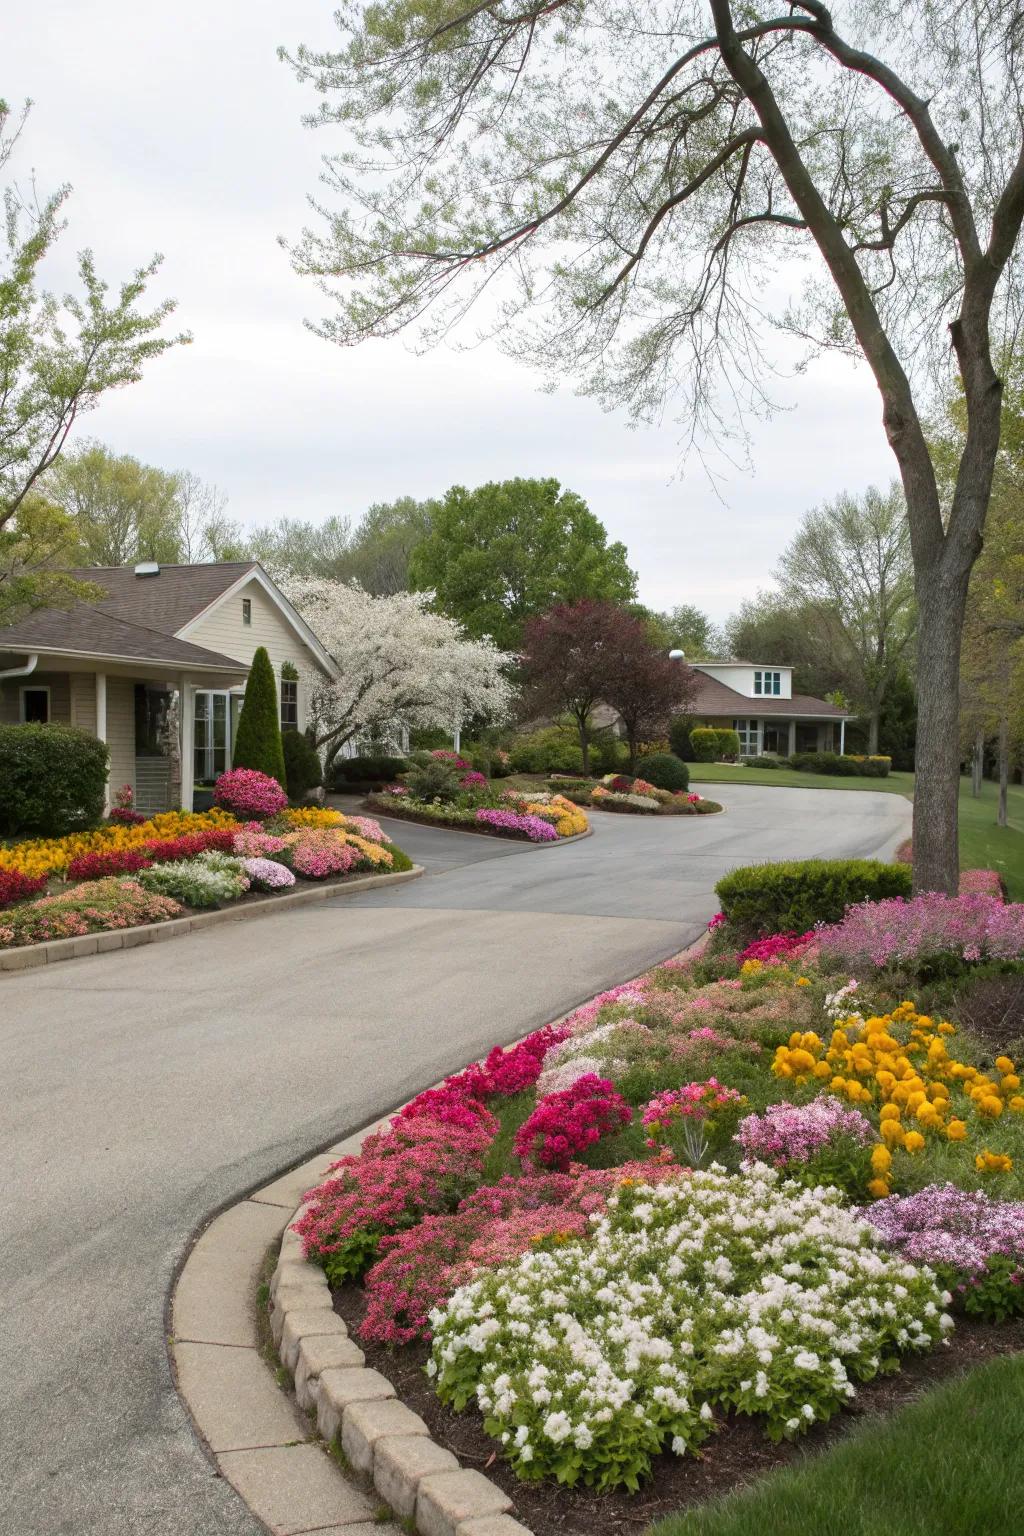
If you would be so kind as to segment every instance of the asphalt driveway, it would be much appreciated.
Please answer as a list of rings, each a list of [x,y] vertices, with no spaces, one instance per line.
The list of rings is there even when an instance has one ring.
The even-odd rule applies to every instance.
[[[220,926],[177,941],[0,977],[0,1528],[4,1536],[225,1536],[262,1530],[203,1456],[170,1381],[163,1338],[165,1293],[190,1236],[211,1212],[396,1105],[421,1086],[683,947],[697,936],[715,908],[713,884],[727,869],[753,860],[820,855],[888,856],[909,831],[911,806],[897,795],[731,786],[713,791],[729,803],[726,817],[651,820],[595,814],[595,835],[570,846],[537,848],[395,822],[392,834],[430,873],[418,882],[255,921]]]

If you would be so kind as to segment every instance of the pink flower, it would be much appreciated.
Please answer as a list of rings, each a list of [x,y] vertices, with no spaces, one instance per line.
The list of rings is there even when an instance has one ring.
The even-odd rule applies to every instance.
[[[279,783],[271,777],[252,769],[238,768],[224,773],[217,779],[214,789],[214,801],[243,819],[268,817],[286,808],[288,803],[287,796]]]

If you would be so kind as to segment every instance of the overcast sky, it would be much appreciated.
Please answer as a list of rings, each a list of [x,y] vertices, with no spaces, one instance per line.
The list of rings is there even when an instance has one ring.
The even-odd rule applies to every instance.
[[[13,105],[29,95],[36,104],[15,165],[20,178],[33,166],[43,191],[71,181],[70,225],[50,279],[63,286],[68,255],[84,244],[94,248],[101,273],[115,280],[159,249],[166,258],[154,295],[177,297],[179,324],[194,334],[194,344],[152,364],[143,382],[105,402],[84,424],[88,434],[164,468],[191,468],[226,492],[233,517],[252,525],[286,514],[318,519],[335,512],[357,518],[370,503],[517,475],[552,475],[584,496],[610,533],[627,544],[643,601],[657,609],[692,601],[721,620],[766,579],[804,509],[838,492],[893,478],[873,385],[865,373],[830,358],[781,390],[788,409],[754,431],[754,475],[734,472],[717,497],[698,461],[681,462],[677,426],[629,429],[624,413],[607,415],[591,400],[539,393],[537,378],[490,349],[414,356],[397,341],[339,350],[303,329],[302,319],[320,314],[321,295],[294,275],[276,237],[296,235],[306,219],[305,195],[316,187],[319,154],[336,143],[302,127],[300,117],[314,102],[275,55],[278,44],[333,45],[330,0],[181,0],[172,8],[122,0],[43,0],[5,30],[0,92]]]

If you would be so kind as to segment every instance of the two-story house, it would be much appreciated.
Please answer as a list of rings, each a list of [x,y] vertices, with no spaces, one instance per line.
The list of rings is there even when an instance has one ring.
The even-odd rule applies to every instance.
[[[99,588],[99,596],[66,609],[43,608],[0,631],[0,723],[61,722],[75,725],[106,741],[110,750],[109,795],[126,783],[132,785],[137,808],[149,814],[175,806],[192,808],[196,787],[208,785],[229,766],[250,663],[258,646],[267,648],[277,678],[282,728],[305,728],[311,687],[318,677],[336,677],[338,668],[317,637],[258,563],[246,561],[199,565],[157,565],[77,570],[72,575]]]
[[[732,660],[691,663],[699,685],[688,711],[696,723],[737,730],[741,757],[788,756],[800,751],[845,751],[845,724],[854,715],[822,699],[792,693],[792,667]]]

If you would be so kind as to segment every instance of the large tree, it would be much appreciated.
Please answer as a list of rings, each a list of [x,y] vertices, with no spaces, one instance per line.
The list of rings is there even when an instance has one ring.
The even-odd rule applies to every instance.
[[[47,496],[73,520],[83,555],[82,564],[105,567],[128,565],[140,560],[177,561],[180,551],[178,480],[174,474],[143,463],[129,455],[117,455],[101,443],[87,440],[65,455],[51,468],[44,482]]]
[[[681,394],[690,424],[719,432],[731,401],[766,403],[767,343],[776,324],[815,347],[840,349],[866,361],[879,390],[883,423],[906,495],[919,610],[919,698],[914,871],[917,888],[957,889],[958,663],[969,576],[981,542],[999,433],[1001,382],[993,363],[993,339],[1016,326],[1020,305],[1018,238],[1024,213],[1024,60],[1017,7],[979,0],[848,1],[837,22],[821,0],[734,7],[732,0],[526,0],[516,7],[466,0],[388,0],[338,14],[349,35],[338,53],[299,51],[292,62],[321,94],[316,124],[343,123],[346,141],[325,159],[322,228],[308,233],[294,251],[296,266],[338,293],[339,309],[320,324],[321,334],[342,342],[395,333],[427,316],[444,333],[482,291],[496,299],[495,332],[551,373],[575,376],[598,397],[655,417],[668,394]],[[954,372],[961,381],[969,425],[951,499],[943,506],[922,419],[936,379]]]
[[[108,300],[108,284],[99,277],[92,252],[85,250],[78,255],[78,291],[60,297],[39,287],[41,267],[65,228],[64,208],[71,191],[66,185],[43,199],[21,196],[15,184],[5,191],[6,241],[0,260],[0,529],[11,521],[48,469],[59,459],[74,425],[111,390],[140,380],[145,363],[189,337],[163,335],[163,325],[175,306],[169,299],[150,311],[141,307],[145,292],[161,261],[158,256],[123,282],[114,297]],[[12,159],[29,109],[16,120],[5,102],[0,101],[0,171]]]
[[[286,593],[338,663],[338,678],[310,677],[310,711],[315,745],[324,752],[325,773],[345,743],[360,735],[393,733],[399,726],[461,730],[471,721],[502,721],[511,704],[510,661],[488,640],[468,639],[453,620],[430,610],[426,595],[405,592],[375,597],[358,587],[318,577],[295,577],[285,582]]]
[[[620,543],[608,544],[605,528],[578,494],[561,488],[557,479],[517,479],[468,489],[452,486],[433,513],[429,533],[413,551],[409,566],[410,578],[417,589],[434,591],[439,609],[457,619],[472,636],[490,636],[502,648],[515,651],[521,643],[526,621],[560,603],[578,599],[629,600],[635,592],[635,575],[628,567],[625,547]]]
[[[695,605],[686,603],[667,611],[653,613],[636,605],[633,610],[646,622],[651,639],[665,651],[681,649],[689,660],[706,660],[721,654],[725,640],[708,614]]]
[[[653,645],[641,626],[640,632],[630,637],[622,647],[604,689],[604,698],[618,713],[622,721],[629,749],[631,770],[635,770],[640,741],[667,735],[673,716],[685,713],[696,691],[696,677],[690,667],[670,657],[662,647]]]
[[[602,701],[612,702],[608,695],[623,658],[639,649],[651,650],[643,622],[616,604],[585,598],[572,603],[564,603],[528,620],[523,633],[521,663],[526,688],[524,699],[527,710],[570,715],[577,726],[584,774],[589,772],[589,729],[594,709]]]
[[[861,497],[845,493],[808,512],[782,557],[778,573],[783,599],[800,610],[834,660],[838,684],[868,720],[868,752],[879,751],[879,728],[884,699],[903,667],[915,633],[916,613],[912,556],[902,488],[896,482],[884,493],[871,486]]]

